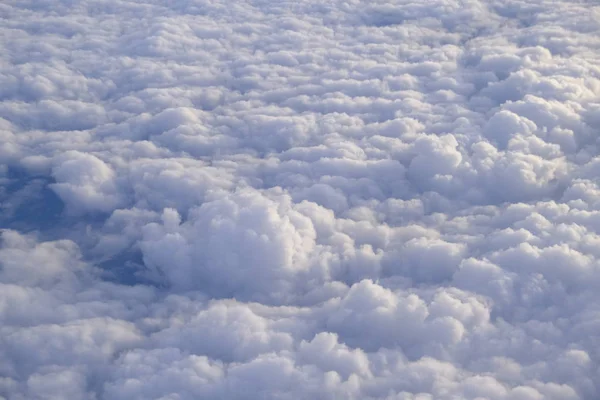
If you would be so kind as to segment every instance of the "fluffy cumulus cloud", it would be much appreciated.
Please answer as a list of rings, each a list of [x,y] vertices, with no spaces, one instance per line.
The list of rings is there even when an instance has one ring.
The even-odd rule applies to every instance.
[[[329,1],[193,0],[6,0],[0,6],[0,400],[380,399],[391,400],[594,400],[600,398],[600,133],[600,9],[594,1],[540,0]]]

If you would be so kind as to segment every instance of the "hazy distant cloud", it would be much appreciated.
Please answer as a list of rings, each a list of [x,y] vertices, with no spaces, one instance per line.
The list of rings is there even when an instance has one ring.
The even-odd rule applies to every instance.
[[[599,8],[590,2],[497,0],[435,1],[276,2],[47,0],[5,2],[0,7],[0,228],[0,399],[380,399],[594,400],[600,395],[600,359],[597,351],[600,328],[600,208],[598,128],[600,123]]]

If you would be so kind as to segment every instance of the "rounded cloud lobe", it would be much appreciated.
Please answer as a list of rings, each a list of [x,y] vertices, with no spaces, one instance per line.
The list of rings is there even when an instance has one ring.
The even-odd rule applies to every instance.
[[[497,0],[433,1],[275,2],[269,1],[8,1],[1,5],[0,161],[0,399],[387,399],[596,400],[600,395],[600,189],[596,181],[599,170],[600,69],[594,61],[599,47],[600,8],[590,2]]]

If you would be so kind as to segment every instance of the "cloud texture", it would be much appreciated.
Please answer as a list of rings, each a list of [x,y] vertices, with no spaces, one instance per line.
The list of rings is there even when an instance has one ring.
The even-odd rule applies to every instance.
[[[0,399],[165,400],[219,399],[556,400],[593,400],[600,397],[600,93],[600,8],[592,1],[448,0],[410,1],[117,0],[8,0],[0,4],[0,226]]]

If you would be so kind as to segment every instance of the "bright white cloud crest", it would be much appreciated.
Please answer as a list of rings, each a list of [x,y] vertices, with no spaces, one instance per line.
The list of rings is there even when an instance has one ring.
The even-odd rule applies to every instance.
[[[0,224],[3,229],[0,251],[0,399],[169,400],[215,399],[594,400],[600,397],[600,146],[600,8],[592,1],[447,0],[425,1],[197,1],[9,0],[0,5]]]

